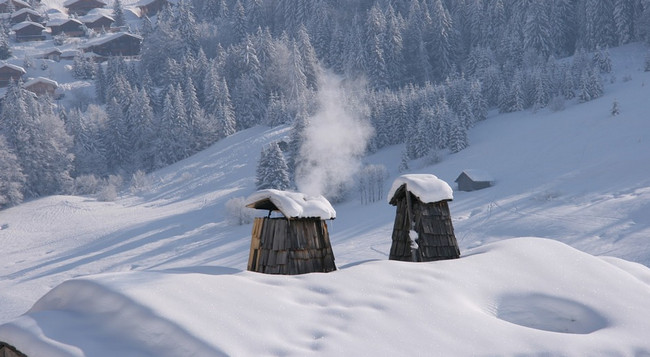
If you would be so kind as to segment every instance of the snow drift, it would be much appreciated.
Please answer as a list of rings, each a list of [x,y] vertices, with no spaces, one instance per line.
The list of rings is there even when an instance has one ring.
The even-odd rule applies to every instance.
[[[636,355],[650,352],[647,334],[650,330],[650,287],[637,274],[650,275],[648,268],[617,266],[555,241],[535,238],[520,238],[490,244],[467,252],[460,260],[426,263],[408,263],[389,261],[371,261],[346,267],[334,273],[293,276],[273,276],[214,267],[201,271],[186,270],[107,274],[66,281],[41,298],[26,315],[0,327],[0,338],[19,346],[27,355],[80,356],[157,356],[284,355],[288,356],[397,355],[427,355],[434,351],[441,355],[508,355],[545,354],[571,356],[598,355]]]

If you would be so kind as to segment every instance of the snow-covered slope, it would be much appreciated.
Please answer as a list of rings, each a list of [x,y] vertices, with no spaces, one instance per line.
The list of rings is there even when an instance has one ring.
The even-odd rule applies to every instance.
[[[462,256],[458,261],[412,264],[387,261],[395,209],[383,200],[362,206],[353,194],[348,201],[334,205],[338,218],[330,224],[330,235],[339,272],[295,277],[272,277],[244,272],[248,255],[251,225],[228,226],[225,204],[232,197],[245,197],[253,192],[255,165],[263,145],[288,135],[288,127],[250,129],[221,141],[205,151],[151,175],[152,184],[144,193],[125,193],[116,202],[99,202],[89,197],[55,196],[36,200],[0,212],[0,242],[4,254],[0,266],[0,339],[40,355],[56,356],[51,347],[66,356],[159,355],[168,342],[201,355],[426,354],[436,347],[451,354],[547,354],[584,355],[650,353],[647,303],[650,277],[650,264],[650,127],[645,110],[650,93],[650,74],[642,71],[645,46],[630,45],[612,51],[615,72],[604,97],[584,104],[567,103],[566,110],[493,115],[470,131],[471,147],[430,167],[412,161],[410,173],[431,173],[451,184],[463,169],[482,169],[495,178],[495,186],[476,192],[455,192],[450,207]],[[390,171],[386,192],[397,173],[402,147],[390,147],[366,158],[367,163],[383,163]],[[621,114],[614,117],[609,114],[614,98],[620,103]],[[568,244],[536,239],[503,239],[528,236],[543,237]]]
[[[649,353],[650,311],[650,286],[628,272],[600,259],[547,239],[521,238],[491,244],[468,251],[460,260],[418,264],[382,260],[362,263],[332,273],[295,276],[271,276],[216,267],[169,271],[106,274],[66,281],[39,300],[26,316],[0,327],[0,336],[19,346],[30,356],[250,356],[273,355],[295,356],[322,355],[334,356],[465,355],[631,355]]]

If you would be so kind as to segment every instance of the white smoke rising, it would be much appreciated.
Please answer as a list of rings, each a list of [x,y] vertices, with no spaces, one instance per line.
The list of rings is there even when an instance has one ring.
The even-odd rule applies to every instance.
[[[363,116],[359,115],[360,109],[352,104],[351,98],[342,86],[342,81],[333,75],[322,75],[319,82],[318,103],[318,112],[310,118],[304,133],[304,137],[300,153],[302,158],[300,166],[296,168],[296,183],[299,190],[308,195],[317,195],[321,194],[330,199],[338,199],[342,191],[351,181],[360,168],[361,164],[361,158],[365,151],[368,143],[374,132],[372,127]]]

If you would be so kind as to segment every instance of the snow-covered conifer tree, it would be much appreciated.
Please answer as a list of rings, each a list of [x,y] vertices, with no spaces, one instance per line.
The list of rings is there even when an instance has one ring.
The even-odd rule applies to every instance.
[[[23,190],[26,179],[25,175],[23,173],[17,157],[7,144],[4,136],[0,134],[0,209],[21,203],[23,199]]]
[[[257,166],[256,185],[257,189],[271,189],[285,190],[289,188],[290,186],[289,170],[283,154],[277,142],[275,142],[270,144],[267,148],[263,149]]]

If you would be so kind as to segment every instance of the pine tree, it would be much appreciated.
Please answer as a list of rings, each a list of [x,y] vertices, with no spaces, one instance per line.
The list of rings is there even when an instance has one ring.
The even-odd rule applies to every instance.
[[[113,26],[117,27],[121,27],[126,25],[124,10],[120,0],[115,0],[114,2],[113,9],[113,13],[112,13],[114,21]]]
[[[283,154],[277,142],[274,142],[264,149],[263,149],[257,166],[256,185],[257,189],[272,189],[285,190],[290,187],[289,170]]]
[[[23,191],[26,180],[26,176],[24,175],[20,166],[18,158],[9,147],[4,136],[0,134],[0,209],[15,205],[21,203],[23,200]]]
[[[11,47],[9,43],[9,41],[7,35],[4,30],[0,28],[0,60],[5,60],[11,57],[12,55]]]
[[[455,115],[451,117],[450,124],[450,129],[448,142],[448,146],[451,152],[455,153],[459,152],[464,149],[468,146],[468,141],[467,134],[466,130],[458,118]]]

